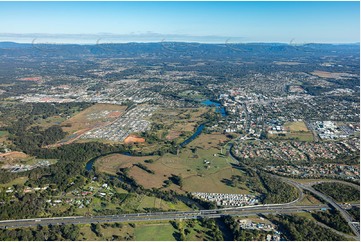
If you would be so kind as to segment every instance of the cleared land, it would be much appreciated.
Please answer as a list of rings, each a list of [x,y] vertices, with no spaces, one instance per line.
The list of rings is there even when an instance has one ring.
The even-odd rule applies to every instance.
[[[318,76],[322,78],[331,78],[342,79],[342,78],[350,76],[351,75],[347,73],[343,73],[329,72],[316,70],[316,71],[311,72],[310,74]]]
[[[295,62],[283,62],[279,61],[281,62],[274,62],[275,64],[280,65],[298,65],[303,64],[305,63]]]
[[[125,111],[127,107],[118,105],[110,104],[95,104],[67,120],[62,123],[61,125],[64,131],[70,134],[75,134],[79,135],[83,133],[96,127],[100,127],[111,123]]]
[[[143,138],[141,138],[135,135],[129,135],[124,141],[124,143],[144,143],[145,141],[145,139]]]

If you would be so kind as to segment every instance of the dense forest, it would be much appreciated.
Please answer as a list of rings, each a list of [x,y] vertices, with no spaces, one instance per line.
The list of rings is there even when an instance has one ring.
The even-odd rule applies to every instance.
[[[277,178],[275,178],[267,174],[262,172],[261,174],[260,172],[260,177],[263,184],[267,191],[265,197],[266,198],[262,201],[267,204],[282,203],[286,203],[291,202],[297,199],[298,195],[298,192],[296,188],[284,182]]]
[[[340,202],[359,201],[360,199],[360,194],[359,190],[351,186],[340,183],[335,182],[333,183],[324,183],[318,184],[313,186],[315,189],[331,197],[337,201]]]
[[[0,229],[0,240],[4,241],[7,240],[11,240],[16,241],[14,240],[27,241],[51,241],[68,240],[72,241],[77,240],[79,233],[79,227],[75,225],[51,225],[49,226],[40,226],[33,228],[27,228],[23,229],[23,228],[7,230],[8,229]]]
[[[339,212],[335,210],[329,210],[331,211],[322,212],[324,211],[319,211],[315,213],[312,213],[312,215],[316,220],[325,224],[330,227],[345,233],[352,234],[352,231],[348,224],[343,218]]]
[[[339,235],[325,228],[318,225],[314,222],[308,219],[301,217],[297,216],[283,215],[279,215],[275,220],[274,216],[269,218],[274,221],[278,225],[280,230],[287,236],[287,240],[300,241],[348,241],[345,237]]]

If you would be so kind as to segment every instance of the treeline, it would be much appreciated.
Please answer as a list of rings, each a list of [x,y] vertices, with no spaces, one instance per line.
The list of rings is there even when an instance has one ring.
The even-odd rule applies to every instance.
[[[360,222],[360,208],[356,206],[352,206],[352,208],[346,211],[355,219],[355,221]]]
[[[38,217],[42,211],[44,206],[44,198],[36,193],[28,193],[24,194],[16,194],[17,198],[17,201],[8,202],[0,203],[0,219],[3,220],[14,219],[27,218],[31,218]]]
[[[264,187],[265,187],[267,191],[265,195],[265,199],[262,201],[267,204],[278,203],[288,203],[293,201],[297,199],[298,197],[298,192],[296,188],[284,182],[277,178],[275,178],[265,173],[261,172],[260,171],[259,175]]]
[[[148,168],[148,167],[141,163],[136,163],[138,164],[134,164],[134,165],[147,172],[148,173],[153,174],[156,173],[152,170]]]
[[[22,241],[50,241],[69,240],[73,241],[78,239],[79,233],[79,227],[75,225],[71,224],[72,225],[56,225],[42,226],[38,226],[34,228],[28,228],[6,229],[0,229],[0,240],[5,241],[5,240]]]
[[[336,182],[333,182],[329,183],[324,183],[318,184],[313,186],[316,190],[329,196],[336,200],[338,202],[359,201],[360,199],[360,194],[359,190],[351,186]]]
[[[325,211],[327,212],[320,211],[313,213],[312,214],[313,217],[318,221],[325,224],[330,227],[336,230],[340,231],[344,233],[352,234],[352,231],[348,224],[343,218],[340,213],[336,210],[331,210],[329,211]]]
[[[177,193],[173,191],[166,191],[155,188],[150,189],[146,189],[141,185],[136,182],[134,178],[130,177],[128,174],[129,168],[122,168],[116,173],[118,177],[117,178],[109,179],[110,184],[114,186],[123,188],[123,189],[129,191],[127,192],[132,193],[143,194],[149,196],[154,196],[163,200],[175,203],[178,201],[177,197]]]
[[[224,240],[223,235],[216,222],[214,219],[202,218],[201,218],[197,220],[195,219],[191,219],[183,221],[170,221],[171,225],[178,231],[172,234],[177,241],[185,241],[189,240],[189,234],[190,236],[192,229],[196,233],[196,237],[201,240],[218,241],[222,241]],[[201,229],[195,228],[197,227],[201,227]]]
[[[9,138],[18,149],[28,154],[32,153],[43,146],[53,144],[57,141],[65,138],[67,133],[63,131],[60,126],[55,125],[48,128],[42,131],[40,126],[36,126],[29,128],[31,129],[26,129],[26,127],[22,128],[16,130],[10,127],[8,130],[10,134]]]
[[[5,183],[21,176],[28,176],[30,183],[40,185],[50,183],[59,184],[59,189],[63,189],[67,183],[68,179],[81,174],[85,174],[85,162],[95,157],[105,154],[116,152],[125,152],[126,148],[121,145],[110,145],[97,142],[89,142],[87,143],[75,143],[52,149],[39,148],[31,152],[30,154],[42,159],[58,159],[59,161],[55,164],[48,167],[37,168],[30,171],[19,173],[10,173],[0,169],[0,183]]]
[[[330,230],[320,226],[310,220],[305,218],[292,215],[293,216],[287,215],[281,215],[275,219],[271,215],[270,218],[273,222],[277,224],[279,228],[287,238],[287,240],[296,241],[348,241],[345,237],[339,235]]]

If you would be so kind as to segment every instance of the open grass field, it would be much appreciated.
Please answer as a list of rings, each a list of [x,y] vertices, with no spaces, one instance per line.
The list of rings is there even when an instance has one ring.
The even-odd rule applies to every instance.
[[[284,125],[286,129],[287,127],[290,131],[291,132],[298,132],[303,131],[305,132],[309,131],[306,125],[303,121],[297,121],[295,122],[286,122]]]
[[[207,150],[213,148],[219,149],[222,146],[228,141],[231,139],[226,136],[226,135],[219,133],[214,133],[210,134],[202,134],[193,141],[188,144],[187,147],[191,148],[196,147]]]
[[[135,240],[140,241],[174,241],[176,240],[173,235],[176,231],[173,226],[169,223],[160,223],[158,224],[151,224],[137,225],[134,231],[135,239]]]
[[[167,221],[156,221],[152,222],[135,222],[134,227],[127,223],[120,223],[120,226],[114,226],[114,223],[100,223],[100,232],[101,236],[98,237],[92,230],[90,225],[80,225],[80,229],[79,233],[78,240],[99,241],[118,240],[123,241],[127,240],[146,241],[175,241],[176,239],[173,235],[176,231],[171,224]]]
[[[130,235],[134,235],[134,228],[128,225],[130,224],[123,223],[121,228],[114,227],[110,226],[103,226],[106,224],[101,224],[100,229],[102,236],[98,237],[91,229],[91,225],[88,224],[84,225],[80,225],[80,231],[79,235],[77,239],[79,240],[98,241],[114,240],[114,237],[118,237],[117,241],[118,240],[126,240],[126,238]],[[111,225],[113,224],[108,224]]]
[[[306,124],[302,121],[297,121],[293,122],[287,122],[283,125],[287,132],[288,131],[285,135],[286,136],[279,136],[276,134],[268,134],[268,138],[285,139],[291,139],[301,141],[312,142],[314,139],[312,132],[307,128]]]
[[[144,163],[144,160],[151,159],[156,159],[159,157],[155,156],[143,156],[139,157],[135,156],[129,156],[121,154],[113,154],[103,157],[99,158],[95,163],[94,166],[101,172],[107,173],[113,175],[115,175],[119,168],[131,167],[134,164],[141,162]]]
[[[229,193],[249,193],[248,188],[241,189],[227,185],[226,181],[231,179],[233,175],[243,176],[244,174],[240,171],[231,167],[230,162],[230,158],[222,155],[220,146],[224,144],[229,139],[224,135],[217,133],[215,134],[202,134],[196,139],[189,143],[185,148],[181,149],[178,155],[174,155],[168,153],[162,156],[145,156],[141,157],[129,156],[119,154],[115,154],[103,157],[99,159],[95,162],[95,166],[99,171],[114,175],[120,168],[130,167],[128,174],[135,179],[137,183],[148,189],[153,188],[160,188],[165,187],[165,182],[173,175],[181,176],[183,179],[183,183],[182,187],[173,184],[163,189],[171,189],[180,192],[206,192]],[[150,170],[154,172],[154,174],[148,172],[138,167],[133,165],[140,162]],[[144,160],[153,159],[154,163],[145,163]]]
[[[15,179],[10,182],[2,184],[0,182],[0,187],[2,188],[6,188],[10,187],[14,185],[24,185],[25,183],[28,179],[27,177],[19,177]]]
[[[301,205],[317,205],[322,204],[322,202],[318,200],[318,199],[311,195],[310,194],[306,194],[303,199],[299,202],[296,204]]]
[[[188,132],[193,132],[197,125],[203,120],[201,116],[205,113],[211,109],[203,106],[202,108],[190,108],[168,109],[161,109],[156,111],[152,116],[150,121],[151,121],[157,124],[163,125],[164,129],[158,130],[157,134],[160,139],[165,138],[169,140],[173,140],[179,138],[181,134]]]
[[[8,131],[0,131],[0,139],[2,139],[8,135],[9,134]]]
[[[169,221],[146,221],[142,222],[135,222],[132,227],[130,223],[120,223],[119,226],[114,226],[116,223],[100,223],[100,236],[97,236],[92,230],[90,225],[80,225],[79,235],[77,239],[78,240],[99,241],[117,240],[154,241],[173,241],[177,240],[177,235],[178,230],[175,229]],[[178,221],[180,227],[189,231],[185,238],[188,241],[202,241],[215,239],[206,234],[210,230],[202,226],[200,221],[196,220],[185,220],[181,221]]]
[[[134,212],[135,210],[140,211],[145,211],[148,209],[153,208],[160,209],[165,211],[172,210],[186,211],[191,210],[187,205],[182,202],[172,203],[155,197],[130,193],[132,194],[128,194],[122,202],[118,204],[111,204],[109,203],[107,208],[112,209],[111,205],[115,210],[117,206],[118,207],[124,211],[130,212]],[[95,202],[93,206],[96,206]],[[100,207],[100,202],[99,205]]]
[[[111,104],[100,104],[98,103],[84,110],[67,120],[61,123],[64,131],[70,134],[81,131],[85,130],[89,130],[95,127],[103,126],[112,122],[123,113],[125,112],[127,106],[123,106]]]
[[[316,70],[312,72],[309,74],[315,75],[322,78],[330,78],[343,79],[341,78],[346,77],[350,75],[351,74],[345,73],[329,72]]]
[[[303,133],[300,132],[296,133],[291,133],[287,136],[291,139],[294,139],[300,141],[311,142],[315,139],[314,138],[311,132],[307,132]]]
[[[193,90],[187,90],[182,92],[178,95],[181,97],[183,97],[189,99],[198,100],[202,100],[206,98],[205,96],[197,91]]]
[[[66,122],[66,117],[60,116],[52,116],[45,119],[39,119],[31,126],[40,126],[44,129],[46,129],[54,125],[61,125],[65,120]]]

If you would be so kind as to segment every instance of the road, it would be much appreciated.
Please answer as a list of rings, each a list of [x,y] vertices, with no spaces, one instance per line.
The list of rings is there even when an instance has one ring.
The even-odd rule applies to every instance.
[[[9,228],[28,227],[41,225],[42,226],[61,224],[83,224],[113,222],[130,222],[143,221],[166,220],[183,219],[210,218],[217,218],[225,215],[238,216],[248,216],[262,214],[293,213],[315,210],[319,210],[326,205],[310,205],[306,206],[284,205],[276,205],[261,205],[242,207],[207,210],[191,211],[158,212],[150,213],[144,213],[122,214],[99,216],[81,216],[65,217],[43,218],[24,219],[14,220],[6,220],[0,221],[0,228]]]
[[[328,196],[322,193],[317,191],[313,188],[311,186],[307,186],[299,183],[298,184],[301,188],[310,192],[321,198],[326,202],[332,206],[334,208],[339,211],[341,215],[347,222],[349,226],[357,237],[359,240],[360,238],[360,234],[359,227],[352,217],[353,216],[350,216],[348,212],[344,209],[331,198]]]
[[[352,229],[353,233],[357,236],[358,240],[360,239],[360,228],[359,223],[355,222],[345,209],[338,204],[330,197],[314,189],[312,186],[315,183],[306,184],[302,184],[288,178],[268,173],[270,175],[297,188],[299,192],[299,196],[296,200],[289,203],[287,204],[295,204],[303,199],[303,190],[306,190],[319,197],[329,204],[335,209],[339,211],[341,215],[346,221],[351,229]],[[236,157],[233,156],[231,152],[230,152],[233,145],[233,143],[229,143],[228,149],[230,157],[237,163],[239,163],[239,162]],[[257,171],[255,169],[251,167],[246,167],[255,171]],[[354,186],[358,186],[355,184],[351,185]],[[235,140],[239,139],[239,137],[235,139]],[[341,183],[345,183],[347,182],[343,182]],[[360,190],[359,185],[358,188]]]

